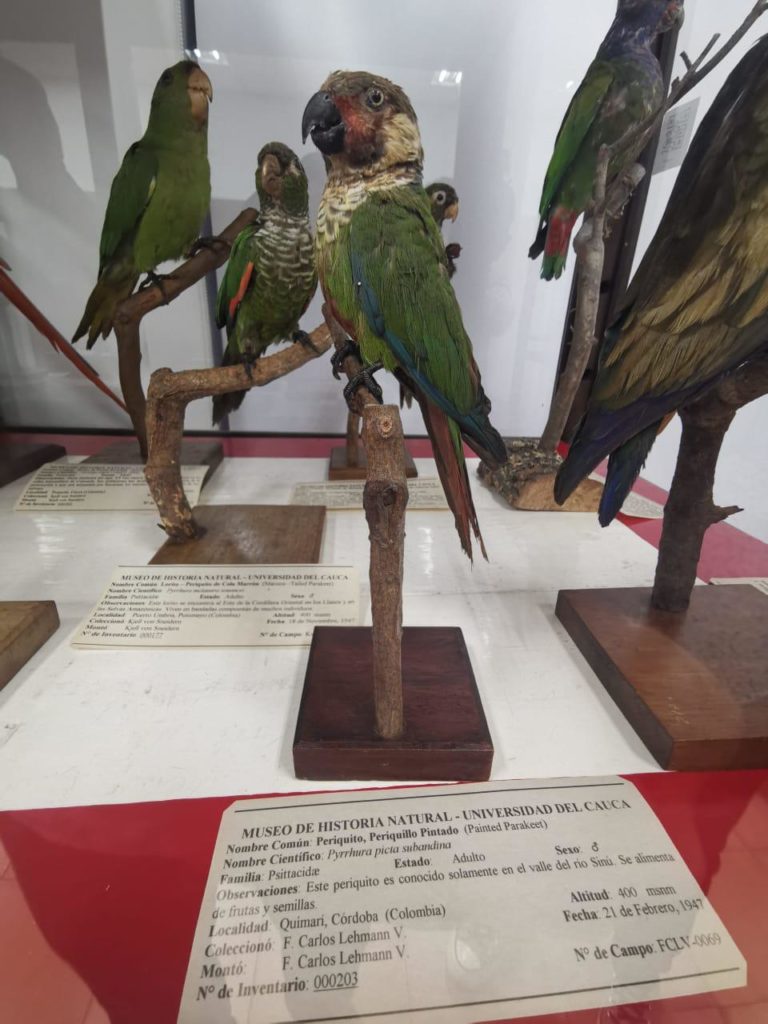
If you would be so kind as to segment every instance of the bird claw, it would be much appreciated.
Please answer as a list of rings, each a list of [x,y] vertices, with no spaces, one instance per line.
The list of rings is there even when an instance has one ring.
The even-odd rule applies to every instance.
[[[298,329],[293,333],[292,338],[293,342],[300,344],[308,348],[316,354],[320,355],[320,351],[314,345],[310,334],[302,330]]]
[[[360,351],[358,345],[348,338],[343,345],[335,351],[331,358],[332,373],[335,379],[340,380],[340,374],[343,363],[350,355],[360,359]]]
[[[144,281],[139,285],[138,292],[141,292],[151,287],[157,287],[161,293],[163,305],[168,305],[170,301],[164,286],[163,282],[171,277],[171,275],[162,275],[158,274],[153,271],[148,271]]]
[[[203,249],[214,251],[220,246],[224,246],[229,250],[231,247],[229,242],[225,239],[219,236],[201,236],[195,240],[184,255],[188,259],[192,258]]]
[[[351,379],[344,388],[343,393],[344,397],[348,404],[356,392],[361,386],[365,386],[374,398],[379,404],[383,404],[383,392],[381,388],[374,378],[373,374],[382,368],[383,363],[377,362],[365,368]]]

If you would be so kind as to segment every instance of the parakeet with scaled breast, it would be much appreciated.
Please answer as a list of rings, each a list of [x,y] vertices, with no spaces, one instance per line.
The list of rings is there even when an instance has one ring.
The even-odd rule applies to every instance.
[[[716,384],[725,374],[768,348],[768,36],[764,36],[742,59],[727,80],[701,124],[684,161],[663,218],[628,291],[623,310],[607,332],[600,351],[598,369],[585,417],[556,480],[555,496],[561,504],[585,476],[607,455],[611,457],[598,517],[605,526],[615,517],[633,484],[666,417]]]
[[[435,182],[425,188],[429,198],[432,214],[441,230],[446,219],[450,220],[455,222],[459,212],[459,199],[455,189],[452,185],[442,182]],[[453,277],[456,271],[456,262],[461,252],[461,246],[457,243],[450,243],[445,248],[448,267],[449,277]]]
[[[299,329],[299,321],[313,297],[317,284],[313,239],[308,214],[308,182],[303,166],[294,152],[282,143],[272,142],[263,147],[258,156],[256,185],[260,206],[258,220],[237,236],[218,294],[217,321],[218,327],[226,327],[228,342],[222,365],[240,362],[251,363],[271,345],[289,339],[308,343],[308,336]],[[241,391],[215,396],[213,402],[213,422],[218,423],[224,415],[238,408],[247,392]]]
[[[616,17],[569,106],[558,134],[545,179],[540,205],[540,226],[528,256],[535,259],[544,252],[540,277],[549,280],[560,277],[565,266],[572,229],[578,217],[586,208],[592,195],[598,154],[602,145],[613,145],[660,108],[665,93],[661,67],[651,48],[658,36],[683,22],[683,0],[620,0]],[[608,181],[631,159],[638,155],[638,147],[621,147],[608,167]]]
[[[304,112],[302,128],[327,159],[328,176],[318,214],[316,242],[320,283],[336,318],[358,344],[368,378],[379,365],[394,373],[417,396],[433,446],[437,466],[465,553],[471,556],[472,532],[483,547],[464,460],[462,438],[493,466],[507,459],[503,440],[488,420],[490,408],[449,277],[443,241],[422,184],[423,155],[416,115],[405,92],[387,79],[365,72],[334,72],[310,100]]]
[[[116,306],[130,295],[142,273],[153,274],[159,263],[181,257],[196,239],[210,202],[210,172],[207,154],[208,105],[212,100],[212,87],[208,76],[194,61],[184,60],[163,71],[153,93],[148,124],[144,136],[130,147],[112,184],[100,241],[98,278],[73,339],[88,335],[87,348],[91,348],[99,335],[106,337],[112,329]]]

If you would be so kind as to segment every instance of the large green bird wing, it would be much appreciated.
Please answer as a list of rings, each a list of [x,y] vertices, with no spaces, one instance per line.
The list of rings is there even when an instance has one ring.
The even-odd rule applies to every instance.
[[[459,305],[449,280],[444,245],[424,190],[417,186],[405,186],[372,194],[355,212],[350,220],[350,266],[357,300],[370,331],[385,342],[391,358],[384,364],[401,370],[468,435],[487,448],[497,443],[487,419],[489,404],[483,393],[470,342],[463,325]]]
[[[610,407],[642,397],[688,391],[722,374],[749,356],[768,336],[768,239],[753,229],[768,218],[764,177],[768,159],[768,135],[763,127],[768,117],[768,36],[764,36],[743,58],[703,120],[682,167],[657,234],[648,249],[628,291],[624,310],[604,341],[594,396]]]
[[[149,202],[154,191],[158,166],[157,154],[140,141],[133,144],[126,153],[112,184],[100,240],[100,259],[99,274],[116,253],[121,244],[131,235]]]
[[[239,308],[247,292],[254,284],[253,241],[260,228],[260,222],[257,220],[238,234],[233,245],[227,265],[217,294],[216,319],[217,326],[221,328],[226,327],[228,334],[233,330]]]
[[[552,156],[546,173],[540,205],[540,215],[545,218],[549,209],[593,124],[603,101],[614,81],[614,72],[609,62],[595,60],[590,66],[582,82],[570,103],[557,136]]]

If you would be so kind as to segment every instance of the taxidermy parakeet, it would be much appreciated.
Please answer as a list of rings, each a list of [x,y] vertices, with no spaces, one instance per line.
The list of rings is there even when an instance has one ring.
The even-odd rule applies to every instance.
[[[576,220],[586,208],[592,196],[598,154],[602,145],[612,145],[658,110],[664,100],[664,85],[660,65],[651,48],[657,36],[683,22],[683,0],[619,0],[617,15],[569,106],[558,134],[545,179],[539,210],[541,220],[537,236],[529,251],[531,259],[545,253],[540,276],[547,280],[560,277],[565,265],[571,233]],[[608,166],[608,181],[638,154],[637,146],[629,150],[622,147]]]
[[[207,152],[208,107],[213,95],[209,78],[194,61],[184,60],[162,72],[153,94],[147,128],[142,138],[128,149],[112,184],[101,236],[98,278],[73,339],[88,335],[87,348],[91,348],[98,336],[106,337],[112,329],[116,306],[131,294],[141,273],[153,274],[159,263],[181,257],[196,239],[210,203],[210,173]]]
[[[581,481],[608,454],[608,473],[599,512],[601,525],[611,523],[638,475],[665,417],[705,392],[731,370],[768,347],[768,36],[764,36],[736,66],[701,124],[684,161],[661,223],[628,290],[623,310],[605,335],[587,412],[555,483],[555,497],[561,504]]]
[[[226,328],[228,341],[222,365],[240,362],[251,363],[270,346],[292,337],[296,341],[307,341],[307,336],[298,329],[299,320],[308,307],[317,286],[313,241],[308,214],[308,181],[301,162],[291,149],[279,142],[264,145],[258,156],[256,187],[260,204],[259,219],[239,234],[234,244],[218,294],[217,325]],[[224,415],[238,408],[247,392],[241,391],[215,396],[213,402],[213,422],[217,424]]]
[[[302,129],[326,157],[329,171],[318,214],[316,243],[320,283],[336,318],[358,343],[368,383],[372,371],[382,366],[391,371],[417,396],[434,449],[437,466],[464,550],[471,556],[471,530],[482,544],[463,455],[462,438],[493,466],[506,460],[504,441],[489,422],[490,403],[482,388],[471,346],[449,278],[443,241],[422,184],[422,149],[416,116],[406,94],[389,80],[364,72],[334,72],[309,102],[304,112]]]
[[[426,191],[429,196],[432,214],[441,230],[445,219],[455,221],[459,211],[459,200],[455,189],[449,184],[441,182],[436,182],[426,187]],[[455,261],[460,256],[461,248],[457,243],[450,243],[446,248],[446,256],[448,264],[449,277],[453,277],[457,269]]]

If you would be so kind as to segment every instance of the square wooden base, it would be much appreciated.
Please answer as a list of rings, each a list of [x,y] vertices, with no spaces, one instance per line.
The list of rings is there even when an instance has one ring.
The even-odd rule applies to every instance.
[[[0,601],[0,690],[4,687],[32,656],[59,627],[59,620],[56,604],[52,601]]]
[[[755,769],[768,767],[768,597],[749,585],[694,586],[690,607],[685,614],[661,612],[650,607],[650,588],[560,591],[555,612],[614,701],[662,767],[685,770]]]
[[[231,505],[200,505],[193,509],[194,520],[205,532],[197,539],[181,542],[166,541],[148,564],[316,564],[319,559],[326,513],[325,506]]]
[[[381,740],[375,737],[372,680],[372,630],[368,627],[315,627],[293,745],[294,769],[298,778],[325,780],[439,780],[484,781],[490,777],[493,747],[462,632],[459,628],[404,628],[402,642],[405,735],[399,740]]]
[[[219,441],[200,441],[189,439],[183,439],[181,465],[205,465],[209,467],[204,483],[208,481],[223,460],[223,448]],[[136,439],[112,442],[96,454],[85,459],[85,463],[120,464],[140,465],[144,463]]]
[[[34,444],[15,442],[0,442],[0,487],[16,480],[23,476],[36,470],[43,465],[67,455],[64,447],[54,444]]]
[[[328,480],[352,480],[367,479],[367,459],[364,446],[361,444],[358,449],[358,465],[350,466],[347,462],[347,450],[345,445],[332,448],[329,465]],[[407,478],[415,478],[419,476],[412,456],[406,448],[405,453],[405,469]]]

